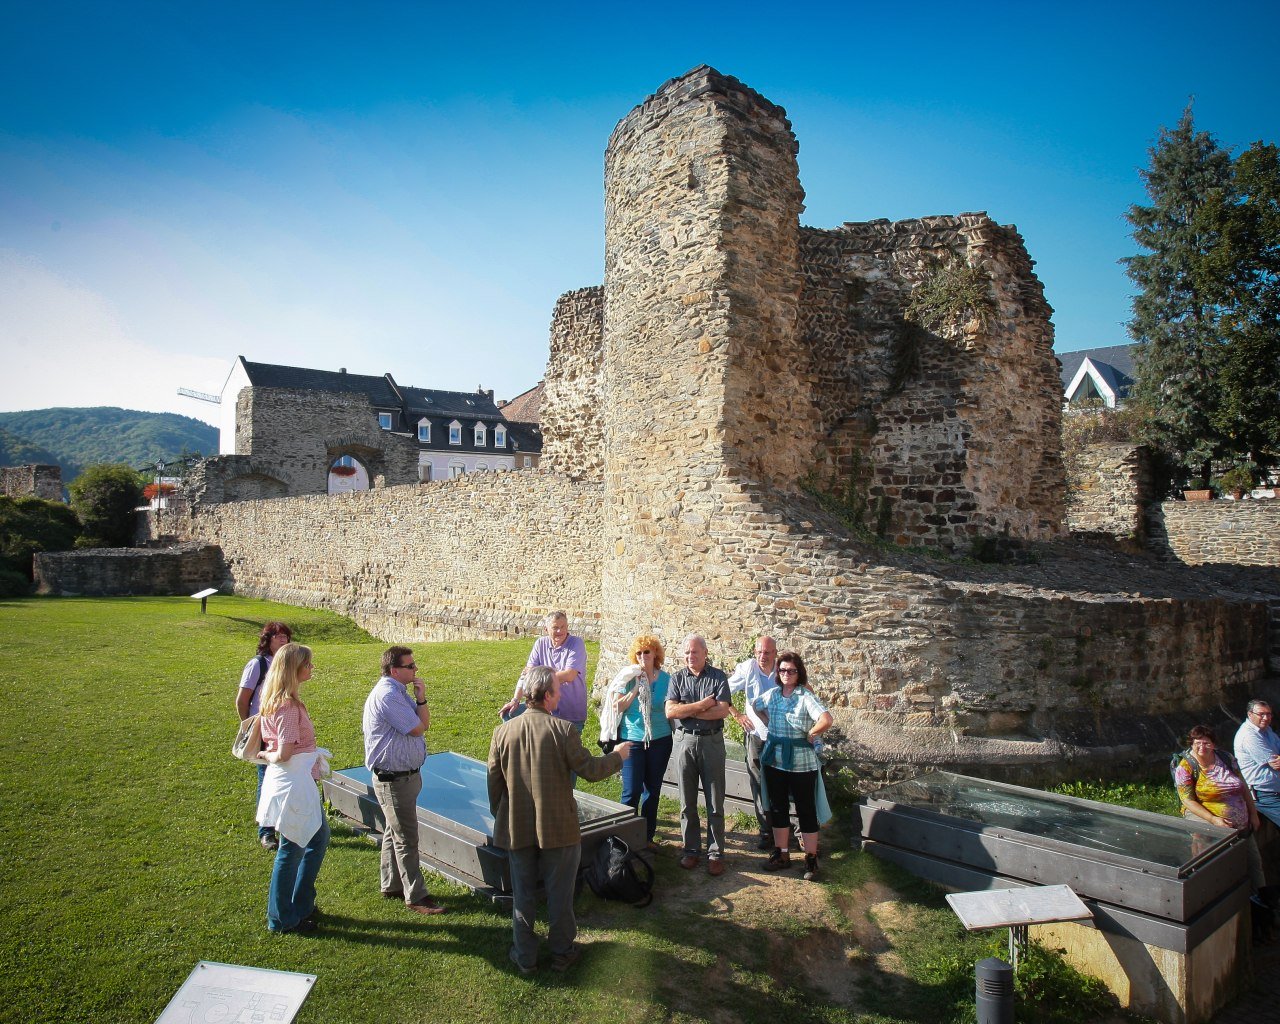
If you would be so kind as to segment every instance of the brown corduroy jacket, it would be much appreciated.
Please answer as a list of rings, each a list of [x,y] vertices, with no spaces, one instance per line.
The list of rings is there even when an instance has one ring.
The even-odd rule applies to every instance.
[[[490,808],[495,817],[494,842],[501,849],[517,850],[535,846],[548,849],[573,845],[581,841],[578,817],[570,775],[576,773],[589,781],[598,781],[621,769],[622,759],[615,753],[593,758],[569,722],[555,718],[537,706],[529,706],[524,713],[498,727],[493,734],[488,762],[488,788]]]

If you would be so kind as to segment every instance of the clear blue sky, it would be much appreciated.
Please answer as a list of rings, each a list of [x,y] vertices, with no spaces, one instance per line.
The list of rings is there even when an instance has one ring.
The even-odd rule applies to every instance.
[[[1232,148],[1280,137],[1277,3],[1048,4],[675,4],[491,5],[298,2],[74,3],[1,0],[0,92],[0,411],[62,405],[117,405],[215,418],[216,408],[174,394],[178,385],[217,393],[235,357],[395,376],[403,384],[462,390],[482,385],[510,398],[542,377],[552,305],[561,292],[603,280],[603,151],[613,125],[667,79],[707,62],[787,108],[799,140],[807,225],[983,210],[1021,230],[1054,309],[1058,350],[1124,343],[1130,291],[1118,260],[1134,251],[1122,214],[1144,198],[1138,172],[1161,125],[1173,125],[1192,94],[1197,123]]]

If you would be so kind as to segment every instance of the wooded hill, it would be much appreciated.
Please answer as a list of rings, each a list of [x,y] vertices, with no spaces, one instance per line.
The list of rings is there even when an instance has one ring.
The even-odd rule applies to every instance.
[[[216,454],[218,447],[218,429],[195,418],[169,413],[153,413],[109,407],[60,408],[0,413],[0,465],[55,464],[61,467],[64,484],[69,482],[86,466],[96,463],[125,463],[138,469],[162,461],[170,464],[185,454]]]

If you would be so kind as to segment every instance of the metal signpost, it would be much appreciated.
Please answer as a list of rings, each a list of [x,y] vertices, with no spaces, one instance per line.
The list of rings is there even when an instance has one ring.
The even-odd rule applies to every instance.
[[[201,610],[202,614],[206,614],[206,609],[207,599],[211,596],[219,592],[217,588],[207,588],[189,596],[193,599],[199,599],[201,603]]]

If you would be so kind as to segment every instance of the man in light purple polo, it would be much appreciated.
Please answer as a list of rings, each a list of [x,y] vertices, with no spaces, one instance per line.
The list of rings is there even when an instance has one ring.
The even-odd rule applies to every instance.
[[[584,641],[580,637],[569,635],[567,616],[564,611],[554,611],[542,621],[547,634],[536,641],[512,698],[500,711],[501,718],[506,721],[523,711],[525,673],[533,667],[550,667],[560,687],[560,699],[554,717],[568,721],[581,736],[587,716],[587,690],[585,680],[587,665],[587,655]]]
[[[381,846],[380,885],[383,897],[403,900],[409,910],[429,916],[446,912],[429,894],[420,868],[417,800],[422,784],[420,771],[426,757],[425,734],[430,724],[430,713],[425,694],[425,683],[418,673],[411,648],[393,645],[382,654],[382,675],[367,698],[363,714],[366,765],[374,775],[374,791],[385,818],[385,830]]]

